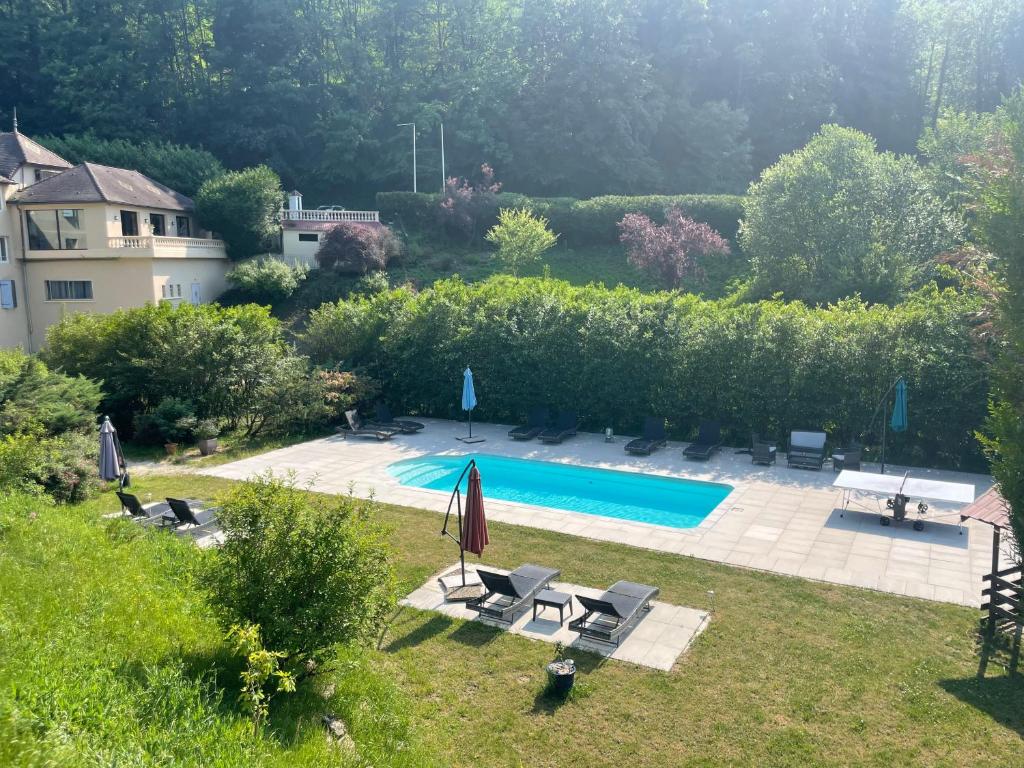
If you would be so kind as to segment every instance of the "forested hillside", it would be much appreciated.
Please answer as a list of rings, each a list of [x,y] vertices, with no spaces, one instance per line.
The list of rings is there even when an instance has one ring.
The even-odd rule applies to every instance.
[[[839,122],[875,135],[882,149],[913,152],[918,135],[946,108],[990,111],[1024,74],[1024,0],[567,0],[125,0],[0,0],[0,118],[5,129],[17,105],[23,131],[37,135],[92,132],[101,137],[169,141],[204,147],[232,168],[267,162],[312,201],[371,202],[370,192],[410,187],[410,131],[396,123],[417,123],[421,191],[441,187],[439,123],[444,120],[448,173],[466,176],[488,161],[508,189],[534,194],[737,192],[781,154],[803,145],[824,122]]]

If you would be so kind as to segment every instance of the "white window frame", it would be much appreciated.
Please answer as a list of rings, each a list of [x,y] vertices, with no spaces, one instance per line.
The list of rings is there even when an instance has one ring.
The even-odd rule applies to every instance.
[[[75,303],[95,301],[95,294],[93,288],[93,280],[44,280],[44,290],[46,297],[45,301],[55,303],[62,303],[71,302]],[[50,283],[87,283],[89,286],[90,297],[77,299],[73,298],[51,298]]]

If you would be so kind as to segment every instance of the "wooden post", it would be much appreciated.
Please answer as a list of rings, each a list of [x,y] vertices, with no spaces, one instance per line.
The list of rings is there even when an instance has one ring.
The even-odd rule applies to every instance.
[[[989,619],[987,628],[987,632],[989,640],[994,639],[997,621],[997,615],[995,609],[999,593],[996,590],[995,580],[999,571],[999,557],[1001,530],[999,526],[993,526],[992,565],[991,571],[992,575],[989,585]]]

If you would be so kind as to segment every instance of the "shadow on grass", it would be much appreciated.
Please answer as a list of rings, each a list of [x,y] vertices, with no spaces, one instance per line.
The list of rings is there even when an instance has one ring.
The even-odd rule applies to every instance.
[[[973,677],[940,681],[939,685],[945,690],[965,703],[986,714],[1002,725],[1013,730],[1024,738],[1024,676],[1017,674],[997,677]]]
[[[390,653],[395,653],[405,648],[417,646],[445,632],[452,624],[454,619],[442,614],[433,614],[430,619],[404,634],[398,635],[387,644],[379,643],[378,648],[383,651]],[[394,632],[394,624],[392,623],[391,628]]]
[[[466,621],[451,634],[450,638],[465,645],[473,647],[481,647],[491,642],[505,631],[504,629],[486,624],[478,621]]]

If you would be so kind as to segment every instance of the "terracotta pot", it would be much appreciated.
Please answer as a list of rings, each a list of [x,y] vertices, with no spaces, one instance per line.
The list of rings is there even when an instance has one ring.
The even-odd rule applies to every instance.
[[[172,456],[176,455],[178,448],[178,444],[169,442],[164,445],[166,452],[168,456]]]

